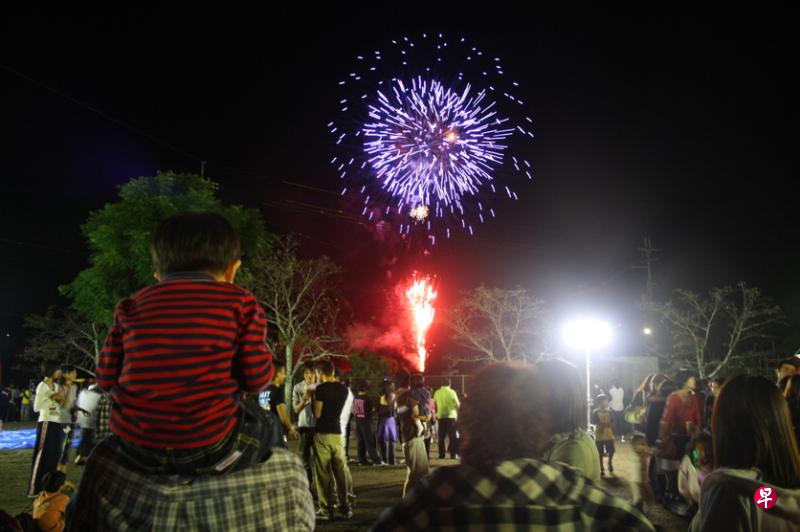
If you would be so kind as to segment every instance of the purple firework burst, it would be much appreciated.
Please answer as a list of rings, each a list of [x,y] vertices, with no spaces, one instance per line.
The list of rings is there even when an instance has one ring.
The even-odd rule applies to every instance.
[[[363,196],[363,214],[373,219],[378,204],[385,215],[396,214],[403,234],[421,228],[435,244],[435,233],[441,232],[450,237],[451,227],[458,227],[473,234],[472,218],[483,222],[485,213],[494,217],[494,208],[484,209],[483,202],[498,191],[497,183],[514,171],[532,178],[531,164],[511,153],[513,137],[533,138],[531,118],[521,116],[522,102],[511,93],[519,84],[513,81],[510,88],[504,87],[503,67],[499,58],[489,59],[478,48],[468,46],[465,39],[450,44],[441,34],[436,38],[424,34],[418,43],[407,38],[393,42],[391,58],[376,50],[373,57],[357,56],[359,68],[339,83],[350,94],[339,101],[342,118],[328,125],[336,139],[337,155],[331,161],[341,178],[356,184],[355,190]],[[517,198],[507,183],[498,188],[510,198]],[[455,70],[446,68],[452,63],[460,66]],[[383,74],[387,66],[392,69],[389,75]]]

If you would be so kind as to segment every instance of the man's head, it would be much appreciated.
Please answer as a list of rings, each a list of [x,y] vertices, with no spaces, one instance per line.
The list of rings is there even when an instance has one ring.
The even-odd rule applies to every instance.
[[[156,272],[156,277],[160,279],[172,273],[183,272],[204,272],[213,275],[219,280],[232,282],[240,265],[240,243],[238,235],[229,222],[221,214],[206,212],[177,214],[165,220],[154,233],[151,245],[151,255]]]
[[[357,389],[358,393],[359,394],[364,395],[362,394],[367,394],[370,388],[370,384],[368,380],[363,380],[359,385]]]
[[[442,381],[441,386],[446,387],[448,387],[452,385],[452,381],[451,378],[447,377],[446,377],[442,379]]]
[[[709,383],[709,387],[713,396],[716,397],[719,393],[721,387],[725,380],[725,377],[717,377],[710,380]]]
[[[331,382],[335,380],[335,366],[329,361],[325,360],[317,363],[316,369],[319,374],[322,381],[325,382]]]
[[[303,371],[303,376],[304,380],[307,385],[314,384],[316,380],[316,375],[314,367],[312,364],[309,363],[304,366]]]
[[[791,357],[778,362],[777,375],[778,380],[780,380],[784,377],[790,377],[798,373],[798,370],[800,370],[800,358],[796,357]]]
[[[281,359],[276,358],[272,360],[275,368],[275,373],[273,379],[273,383],[277,386],[281,385],[285,382],[286,374],[286,367],[285,362]]]
[[[410,387],[413,389],[418,389],[423,388],[424,384],[424,376],[420,373],[414,373],[410,378]]]
[[[479,371],[471,380],[470,393],[459,412],[459,428],[463,439],[459,445],[459,452],[465,462],[481,467],[492,465],[504,460],[524,458],[535,458],[540,456],[548,441],[550,428],[545,380],[535,367],[511,363],[500,363],[487,366]]]
[[[404,370],[399,370],[395,375],[395,385],[399,388],[409,388],[410,376],[409,372]]]

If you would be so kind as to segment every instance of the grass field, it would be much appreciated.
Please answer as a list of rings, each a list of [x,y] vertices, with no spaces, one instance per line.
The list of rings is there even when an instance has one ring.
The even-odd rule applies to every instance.
[[[357,498],[352,519],[318,524],[317,531],[366,531],[383,510],[400,499],[402,494],[402,484],[405,477],[405,470],[404,466],[384,467],[371,467],[351,466],[352,474]],[[32,457],[32,450],[0,451],[0,508],[13,515],[30,508],[32,500],[27,498],[26,492]],[[626,478],[631,478],[635,457],[627,444],[618,444],[615,465],[617,476],[602,480],[603,486],[608,492],[630,500],[630,489]],[[646,513],[653,523],[659,525],[665,530],[686,530],[689,525],[686,521],[670,513],[659,505],[646,508]],[[68,479],[78,485],[84,468],[72,465],[68,471]],[[438,460],[434,459],[431,466],[451,465],[458,462],[453,460]]]

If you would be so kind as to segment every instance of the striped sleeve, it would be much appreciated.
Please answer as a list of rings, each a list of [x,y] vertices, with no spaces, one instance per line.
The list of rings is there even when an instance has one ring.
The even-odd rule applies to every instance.
[[[247,392],[256,393],[262,390],[271,383],[274,373],[274,366],[272,362],[272,354],[267,348],[265,343],[267,327],[267,322],[265,312],[252,294],[248,293],[243,302],[242,311],[239,318],[237,363],[242,381],[240,385]]]
[[[115,313],[114,322],[106,339],[97,364],[96,371],[97,384],[102,388],[108,390],[117,385],[123,358],[123,329],[120,323],[120,311],[119,307]]]

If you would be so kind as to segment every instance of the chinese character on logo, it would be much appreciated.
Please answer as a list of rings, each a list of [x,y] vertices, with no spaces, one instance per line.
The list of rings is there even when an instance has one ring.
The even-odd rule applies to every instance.
[[[759,508],[766,510],[771,509],[777,503],[778,495],[770,486],[761,486],[754,494],[754,501]]]

